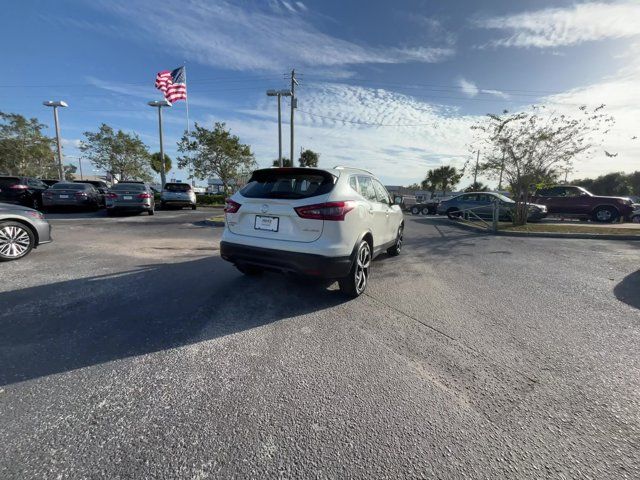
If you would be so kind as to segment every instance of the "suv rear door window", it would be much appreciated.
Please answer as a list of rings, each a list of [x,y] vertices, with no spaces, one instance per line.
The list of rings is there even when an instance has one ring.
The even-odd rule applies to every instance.
[[[312,197],[329,193],[334,187],[334,177],[329,172],[315,171],[306,168],[304,169],[268,169],[255,171],[249,182],[239,193],[243,196],[249,198],[266,198],[299,199]]]
[[[374,186],[373,185],[373,180],[371,177],[363,176],[359,176],[358,181],[360,188],[360,194],[367,199],[374,202],[378,201]]]

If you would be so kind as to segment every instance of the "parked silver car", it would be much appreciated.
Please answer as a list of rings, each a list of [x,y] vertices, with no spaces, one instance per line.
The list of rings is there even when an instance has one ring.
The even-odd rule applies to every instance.
[[[36,248],[40,245],[51,242],[51,226],[45,219],[43,214],[38,211],[24,206],[0,203],[0,261],[5,261],[16,260],[25,256],[34,248]]]
[[[505,196],[495,192],[469,192],[442,200],[437,208],[437,213],[441,215],[446,215],[451,219],[459,218],[464,210],[470,210],[476,215],[483,218],[491,218],[493,215],[493,204],[496,200],[499,201],[501,220],[511,220],[516,204],[516,202]],[[535,221],[547,217],[547,207],[543,205],[539,205],[530,203],[529,206],[528,220]]]
[[[190,184],[184,183],[166,183],[161,193],[161,208],[163,209],[174,206],[177,207],[191,207],[193,211],[197,208],[196,203],[196,195]]]
[[[144,183],[124,182],[115,184],[111,187],[106,197],[106,203],[107,215],[111,215],[118,211],[142,212],[146,212],[150,215],[154,215],[155,207],[154,195],[153,191],[149,185]]]

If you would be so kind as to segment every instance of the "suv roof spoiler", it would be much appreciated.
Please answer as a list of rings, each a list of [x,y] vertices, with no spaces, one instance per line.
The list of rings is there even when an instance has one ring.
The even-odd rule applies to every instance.
[[[333,169],[340,170],[347,169],[356,170],[368,173],[368,174],[373,175],[373,173],[365,169],[347,166],[334,166]]]

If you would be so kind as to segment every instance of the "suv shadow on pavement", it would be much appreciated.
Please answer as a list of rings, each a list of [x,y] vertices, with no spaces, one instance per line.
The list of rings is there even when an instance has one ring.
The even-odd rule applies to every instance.
[[[614,287],[614,293],[617,299],[637,309],[640,309],[640,270],[630,274]]]
[[[268,278],[246,278],[217,256],[185,262],[149,265],[123,272],[67,281],[0,293],[0,332],[0,386],[125,358],[192,344],[262,326],[281,320],[334,307],[348,300],[340,293],[312,283],[299,282],[283,276],[267,273]]]

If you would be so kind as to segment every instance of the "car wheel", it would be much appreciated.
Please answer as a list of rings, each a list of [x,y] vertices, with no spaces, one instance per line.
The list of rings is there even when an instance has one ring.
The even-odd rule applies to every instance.
[[[362,240],[358,246],[356,253],[356,257],[352,267],[348,275],[338,281],[340,290],[346,295],[353,298],[360,296],[365,291],[369,277],[371,261],[371,248],[369,244],[366,240]]]
[[[192,211],[193,210],[196,210],[197,208],[197,204],[196,206],[195,204],[191,206]]]
[[[618,211],[614,207],[604,206],[603,207],[599,207],[594,211],[593,216],[593,220],[600,223],[612,223],[618,219],[619,215]]]
[[[448,218],[452,220],[459,219],[461,215],[461,212],[456,208],[451,208],[447,210],[446,214]]]
[[[166,204],[163,202],[161,202],[160,207],[161,210],[165,210],[166,208]]]
[[[397,235],[396,241],[394,245],[388,249],[387,248],[387,253],[392,256],[396,256],[400,254],[403,242],[403,233],[404,225],[401,225],[398,230]]]
[[[40,210],[42,206],[40,200],[36,198],[33,198],[31,202],[31,208],[35,209],[36,210]]]
[[[418,215],[420,213],[420,209],[417,207],[412,207],[411,212],[414,215]]]
[[[7,261],[16,260],[25,256],[31,251],[35,244],[35,237],[31,229],[20,223],[16,222],[0,222],[0,261]]]
[[[428,207],[424,207],[421,212],[425,216],[430,214],[430,211]]]
[[[631,220],[632,223],[640,223],[640,215],[636,215],[632,217]]]
[[[259,267],[254,266],[250,265],[235,265],[238,270],[245,275],[250,276],[257,276],[262,274],[264,270]]]
[[[148,215],[153,216],[155,213],[153,206],[149,211],[148,209]]]

